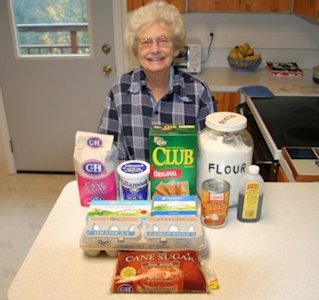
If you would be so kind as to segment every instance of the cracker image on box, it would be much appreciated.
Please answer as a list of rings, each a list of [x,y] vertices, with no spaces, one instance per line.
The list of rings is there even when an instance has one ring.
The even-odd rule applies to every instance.
[[[189,182],[187,181],[179,182],[175,182],[177,181],[173,180],[166,183],[165,183],[161,181],[155,188],[155,192],[154,190],[153,196],[158,195],[162,196],[173,195],[190,195]]]
[[[163,196],[179,196],[196,195],[196,175],[197,165],[196,161],[197,155],[197,129],[196,125],[152,125],[150,131],[149,140],[150,158],[151,172],[150,170],[151,197],[156,195]]]

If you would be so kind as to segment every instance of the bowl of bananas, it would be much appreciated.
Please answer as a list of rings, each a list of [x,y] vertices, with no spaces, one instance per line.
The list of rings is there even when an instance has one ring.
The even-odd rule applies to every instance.
[[[259,66],[260,65],[262,60],[261,55],[260,53],[256,53],[254,49],[248,44],[250,43],[244,43],[244,44],[236,46],[230,51],[228,56],[227,59],[230,66],[234,71],[243,72],[252,72],[256,70]]]

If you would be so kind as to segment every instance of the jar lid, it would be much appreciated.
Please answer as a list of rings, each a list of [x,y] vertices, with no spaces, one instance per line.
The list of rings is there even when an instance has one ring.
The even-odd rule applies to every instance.
[[[225,132],[233,132],[241,130],[246,128],[247,124],[247,118],[242,115],[237,113],[229,112],[215,112],[210,114],[206,117],[205,122],[206,126],[212,129]]]
[[[148,162],[137,160],[129,160],[131,161],[126,161],[117,166],[117,171],[118,173],[121,178],[137,180],[144,179],[148,177],[150,172],[150,166]]]

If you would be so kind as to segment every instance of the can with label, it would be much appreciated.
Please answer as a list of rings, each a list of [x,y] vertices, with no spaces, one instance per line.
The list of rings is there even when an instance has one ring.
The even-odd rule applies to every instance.
[[[229,203],[230,184],[225,180],[215,178],[217,179],[209,179],[205,180],[202,184],[201,195],[201,219],[203,224],[208,227],[215,228],[219,228],[224,226],[227,222]]]

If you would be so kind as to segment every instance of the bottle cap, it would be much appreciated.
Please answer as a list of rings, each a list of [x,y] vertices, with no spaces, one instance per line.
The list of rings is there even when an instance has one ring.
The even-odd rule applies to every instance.
[[[210,128],[216,130],[224,132],[233,132],[241,130],[246,128],[247,124],[247,118],[242,115],[237,113],[229,112],[216,112],[208,115],[205,120],[205,125]]]
[[[251,174],[259,174],[259,170],[260,170],[259,166],[255,165],[250,165],[248,169],[248,173]]]

